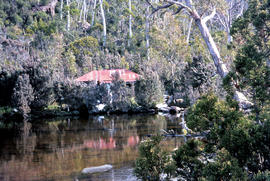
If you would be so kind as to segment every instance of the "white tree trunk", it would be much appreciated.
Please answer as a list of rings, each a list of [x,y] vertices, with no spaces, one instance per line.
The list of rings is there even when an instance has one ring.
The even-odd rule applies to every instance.
[[[80,12],[79,21],[80,23],[82,18],[83,12],[83,8],[84,8],[83,4],[82,4]]]
[[[220,54],[214,41],[207,27],[205,22],[204,21],[200,19],[196,19],[195,22],[198,27],[205,42],[211,55],[215,65],[217,69],[218,74],[223,78],[228,74],[228,71],[225,64],[223,63],[221,59]]]
[[[68,11],[67,14],[67,31],[71,30],[70,29],[70,11],[69,7],[70,9],[69,4],[69,0],[67,0]]]
[[[129,17],[129,33],[128,46],[130,46],[130,42],[132,38],[133,35],[132,30],[132,15],[130,14]],[[131,0],[129,0],[129,9],[130,13],[132,12],[132,9]]]
[[[88,1],[86,1],[87,3],[86,4],[86,8],[85,21],[87,22],[88,15],[91,5],[92,4]]]
[[[92,14],[91,27],[94,25],[95,16],[95,12],[97,0],[94,0],[94,2],[92,10]]]
[[[150,17],[148,16],[150,16],[149,7],[147,7],[146,22],[145,21],[146,25],[145,23],[146,28],[145,26],[145,32],[146,44],[146,48],[149,49],[150,45],[149,36],[150,26],[150,22],[149,21]]]
[[[81,2],[81,0],[76,0],[77,4],[77,9],[79,9]]]
[[[83,17],[83,23],[85,23],[86,17],[85,19],[86,13],[86,0],[83,0],[83,1],[80,13],[79,21],[81,22],[82,20]]]
[[[227,31],[226,29],[227,35],[227,43],[230,44],[233,40],[233,38],[230,33],[230,28],[227,27]]]
[[[63,0],[61,0],[60,11],[60,18],[62,21],[63,17]]]
[[[207,21],[214,17],[215,13],[214,9],[213,13],[208,16],[204,18],[201,18],[201,17],[193,6],[193,4],[192,0],[185,0],[186,3],[184,5],[182,2],[171,0],[166,0],[169,2],[179,5],[183,7],[188,11],[190,15],[195,21],[195,22],[199,29],[204,40],[211,55],[218,73],[221,77],[221,78],[225,78],[229,71],[226,67],[225,63],[221,60],[220,54],[214,41],[212,37],[206,24]],[[241,108],[246,109],[253,105],[252,103],[248,101],[244,94],[236,90],[235,86],[233,84],[234,94],[234,98],[239,104]]]
[[[150,38],[149,34],[150,30],[150,20],[149,22],[150,16],[150,10],[148,5],[147,9],[146,20],[145,24],[146,22],[145,27],[146,25],[145,30],[146,46],[147,56],[147,60],[150,60],[149,50],[150,46]]]
[[[192,17],[189,23],[188,30],[187,38],[186,41],[188,45],[189,43],[189,42],[191,31],[193,21]]]
[[[86,0],[84,0],[83,5],[83,23],[87,22],[86,21]]]
[[[226,67],[225,63],[222,61],[218,50],[214,41],[207,27],[205,22],[203,20],[199,19],[200,20],[195,20],[196,23],[201,32],[202,36],[206,43],[213,60],[215,65],[217,69],[218,74],[222,77],[220,78],[225,78],[229,71],[228,70]],[[238,102],[240,107],[245,110],[250,108],[253,104],[253,103],[249,101],[243,93],[236,90],[235,86],[233,84],[234,94],[234,99]]]
[[[106,44],[107,33],[106,26],[106,22],[105,15],[103,7],[103,0],[99,0],[100,5],[100,9],[102,18],[103,28],[103,45],[105,48]]]

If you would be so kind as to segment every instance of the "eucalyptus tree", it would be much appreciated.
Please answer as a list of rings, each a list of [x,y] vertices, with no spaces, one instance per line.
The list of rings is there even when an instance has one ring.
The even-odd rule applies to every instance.
[[[205,42],[210,53],[218,74],[219,74],[221,78],[225,78],[229,72],[225,64],[222,60],[220,53],[216,44],[211,34],[207,25],[207,22],[213,18],[216,14],[216,7],[219,2],[215,1],[210,1],[212,0],[206,1],[198,0],[193,2],[192,0],[183,0],[179,1],[173,0],[164,0],[162,5],[157,5],[156,7],[148,0],[146,0],[153,10],[152,14],[162,9],[166,9],[170,7],[177,6],[177,10],[174,14],[180,13],[183,10],[193,19],[201,34],[201,35]],[[252,103],[248,101],[248,100],[244,94],[236,89],[235,82],[233,82],[233,86],[234,98],[238,101],[240,106],[245,109],[251,107]],[[208,9],[212,9],[212,12],[209,12]]]
[[[107,32],[106,23],[106,19],[104,10],[103,5],[103,0],[99,0],[100,10],[101,15],[102,19],[103,27],[103,45],[105,48],[106,44]]]
[[[83,23],[85,23],[86,16],[85,18],[86,14],[86,0],[83,0],[82,6],[81,7],[79,20],[81,23],[82,17],[83,19]]]
[[[95,12],[97,1],[98,0],[94,0],[92,4],[92,8],[91,19],[91,26],[95,25],[94,24],[95,16]]]
[[[61,0],[60,4],[61,2],[60,7],[60,18],[62,21],[63,17],[63,0]]]
[[[149,21],[150,17],[149,19],[150,15],[150,9],[151,8],[147,7],[146,14],[145,29],[145,37],[146,45],[147,53],[147,57],[148,61],[150,59],[149,56],[150,38],[149,34],[150,28],[150,19]]]
[[[66,3],[68,9],[67,12],[67,31],[71,30],[70,29],[70,4],[69,0],[67,0]]]
[[[227,0],[224,2],[224,6],[218,10],[216,15],[216,19],[224,30],[226,31],[227,35],[227,42],[229,43],[233,42],[231,41],[233,40],[231,35],[230,32],[232,25],[233,21],[243,15],[244,11],[247,7],[247,2],[244,0]]]
[[[129,7],[129,14],[130,12],[129,19],[129,39],[128,44],[130,47],[130,41],[133,35],[132,30],[132,9],[131,0],[128,1]]]

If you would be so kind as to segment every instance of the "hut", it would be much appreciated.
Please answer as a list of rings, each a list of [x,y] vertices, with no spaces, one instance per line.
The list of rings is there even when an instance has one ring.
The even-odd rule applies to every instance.
[[[96,84],[109,83],[109,84],[112,83],[113,80],[115,75],[118,74],[120,79],[127,83],[132,83],[136,81],[136,80],[140,78],[140,75],[129,70],[123,69],[112,69],[108,70],[95,70],[88,73],[82,76],[77,78],[76,81],[83,82],[95,82]]]

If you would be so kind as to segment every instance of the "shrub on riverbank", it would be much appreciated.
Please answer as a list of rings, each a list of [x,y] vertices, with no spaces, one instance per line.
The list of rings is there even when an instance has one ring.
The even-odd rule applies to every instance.
[[[147,74],[142,78],[141,79],[136,81],[135,86],[135,97],[138,104],[142,106],[147,108],[151,108],[155,107],[156,104],[163,102],[164,89],[163,85],[159,79],[159,77],[156,73],[152,72]]]
[[[176,151],[171,153],[176,164],[174,172],[177,177],[186,179],[187,180],[255,180],[261,178],[265,178],[269,179],[267,172],[270,166],[270,141],[270,119],[261,120],[259,125],[252,116],[244,115],[238,108],[237,104],[232,101],[222,101],[212,94],[209,94],[204,96],[195,104],[189,109],[186,119],[187,124],[192,131],[197,132],[203,132],[207,135],[201,140],[196,140],[192,138],[189,140]],[[145,155],[152,154],[152,150],[145,150],[147,153],[140,154],[139,160]],[[140,170],[149,169],[147,164]],[[151,157],[158,159],[158,155],[156,155]],[[165,169],[159,172],[161,173],[165,173]]]
[[[151,138],[153,139],[148,139],[142,142],[139,147],[139,152],[140,156],[136,161],[135,165],[134,174],[139,178],[143,180],[150,180],[148,181],[160,180],[160,177],[162,173],[166,173],[169,178],[171,175],[171,171],[175,169],[174,164],[171,160],[169,155],[163,149],[162,151],[160,143],[163,137],[159,136],[155,136]]]

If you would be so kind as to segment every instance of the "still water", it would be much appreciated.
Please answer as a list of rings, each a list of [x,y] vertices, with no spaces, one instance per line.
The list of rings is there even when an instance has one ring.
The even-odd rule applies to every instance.
[[[140,114],[136,115],[125,115],[97,116],[84,119],[65,118],[54,120],[43,120],[28,122],[16,129],[0,129],[0,181],[68,181],[77,180],[81,181],[100,180],[109,181],[116,180],[136,180],[132,173],[135,159],[138,155],[138,145],[140,141],[147,138],[147,135],[161,133],[160,130],[168,130],[173,129],[176,133],[181,133],[180,118],[171,119],[158,115],[151,115]],[[113,165],[113,169],[104,173],[85,175],[81,174],[82,169],[87,167],[104,165],[102,164],[109,164]],[[164,147],[173,149],[183,143],[182,138],[167,138],[163,142]]]

